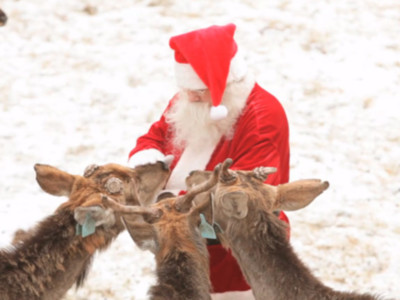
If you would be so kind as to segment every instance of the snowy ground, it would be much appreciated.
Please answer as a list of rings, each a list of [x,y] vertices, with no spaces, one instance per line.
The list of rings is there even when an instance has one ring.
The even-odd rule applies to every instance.
[[[0,246],[9,245],[12,233],[18,228],[27,228],[49,214],[64,200],[45,194],[36,184],[33,165],[38,162],[50,164],[75,174],[81,174],[88,164],[114,162],[124,164],[135,141],[161,113],[167,100],[175,91],[172,67],[172,52],[167,45],[171,35],[214,24],[236,23],[238,27],[236,38],[260,84],[279,98],[287,112],[291,128],[291,180],[313,177],[329,181],[332,187],[307,208],[289,215],[292,225],[292,242],[299,255],[324,282],[337,289],[369,291],[396,298],[400,295],[400,71],[400,5],[397,0],[311,1],[304,0],[240,1],[118,0],[73,0],[67,1],[45,0],[0,0],[0,6],[9,16],[8,24],[0,29],[0,182]],[[65,299],[89,300],[106,299],[146,299],[146,290],[153,281],[154,262],[151,253],[140,251],[124,232],[108,250],[97,256],[88,280],[82,289],[69,291]]]

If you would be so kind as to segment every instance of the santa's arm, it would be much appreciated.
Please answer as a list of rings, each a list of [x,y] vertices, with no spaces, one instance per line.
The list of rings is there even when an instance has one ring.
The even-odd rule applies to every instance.
[[[156,149],[161,152],[163,152],[163,148],[165,133],[167,128],[167,124],[165,122],[164,114],[161,119],[152,124],[148,132],[137,139],[136,146],[131,150],[129,154],[129,158],[130,158],[137,153],[144,150],[151,149]]]
[[[165,115],[171,106],[174,99],[172,99],[163,113],[160,119],[152,124],[148,132],[137,139],[136,146],[130,151],[129,156],[129,165],[132,167],[143,164],[149,163],[153,163],[157,161],[163,160],[167,153],[165,148],[167,136],[168,126],[165,119]]]

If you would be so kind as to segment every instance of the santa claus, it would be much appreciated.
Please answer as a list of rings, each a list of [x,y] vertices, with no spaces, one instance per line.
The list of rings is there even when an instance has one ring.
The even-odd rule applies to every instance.
[[[175,36],[170,39],[170,47],[174,50],[175,66],[175,74],[179,91],[170,101],[160,119],[154,123],[146,134],[138,138],[136,146],[130,153],[129,165],[134,166],[164,159],[166,155],[173,155],[172,172],[166,190],[180,191],[185,189],[185,178],[191,170],[213,170],[216,165],[229,157],[233,160],[232,169],[250,170],[259,166],[276,167],[278,171],[268,177],[266,183],[274,185],[289,182],[289,134],[287,118],[283,108],[276,98],[258,85],[248,71],[234,39],[235,25],[229,24],[224,26],[213,26]],[[231,299],[252,299],[251,291],[231,253],[222,248],[220,244],[215,242],[208,245],[210,256],[210,276],[214,292],[213,299],[220,299],[224,295]],[[288,222],[286,215],[280,211],[280,218]]]

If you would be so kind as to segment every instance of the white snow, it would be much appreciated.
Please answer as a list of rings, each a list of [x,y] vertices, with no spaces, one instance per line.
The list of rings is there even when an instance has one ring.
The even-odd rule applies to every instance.
[[[0,6],[8,15],[9,21],[0,31],[0,247],[9,245],[13,232],[19,228],[28,228],[52,212],[65,199],[47,195],[36,183],[33,168],[34,163],[51,164],[71,173],[81,174],[88,164],[114,162],[124,164],[135,141],[160,115],[169,99],[176,90],[173,75],[173,56],[168,44],[170,36],[214,24],[233,22],[237,25],[236,39],[259,83],[280,99],[288,115],[291,132],[291,179],[318,178],[330,181],[330,188],[312,204],[301,211],[288,213],[292,224],[292,243],[302,259],[327,285],[338,289],[377,293],[389,297],[400,297],[400,76],[400,4],[397,0],[312,1],[300,0],[240,1],[118,0],[68,0],[0,0]],[[97,256],[86,284],[80,290],[71,289],[64,299],[90,300],[105,299],[146,299],[147,288],[154,282],[154,262],[152,253],[139,251],[127,233],[123,233],[109,249]]]

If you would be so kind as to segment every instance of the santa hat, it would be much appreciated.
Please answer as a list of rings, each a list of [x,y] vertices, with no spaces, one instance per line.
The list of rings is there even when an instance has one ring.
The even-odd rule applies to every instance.
[[[236,27],[233,23],[223,26],[219,26],[215,25],[210,27],[175,36],[170,39],[170,46],[175,52],[175,73],[178,86],[181,88],[193,90],[209,88],[212,100],[211,118],[215,120],[224,119],[227,115],[227,108],[221,104],[222,99],[227,83],[241,80],[245,76],[247,69],[244,62],[237,53],[237,45],[233,38]]]

